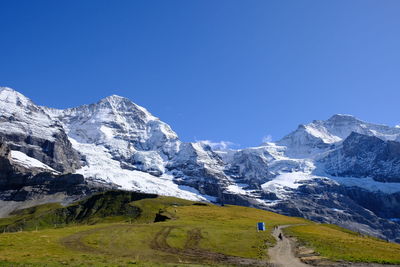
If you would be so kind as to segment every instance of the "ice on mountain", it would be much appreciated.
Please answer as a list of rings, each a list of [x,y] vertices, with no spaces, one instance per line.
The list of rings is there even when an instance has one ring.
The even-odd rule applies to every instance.
[[[23,153],[19,151],[12,150],[10,151],[11,157],[11,161],[23,167],[28,169],[33,168],[38,168],[53,173],[58,174],[58,172],[54,170],[54,169],[47,165],[34,158],[30,157],[24,153]]]

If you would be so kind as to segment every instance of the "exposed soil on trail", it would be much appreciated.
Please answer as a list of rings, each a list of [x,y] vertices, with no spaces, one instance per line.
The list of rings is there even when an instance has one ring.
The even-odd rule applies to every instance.
[[[169,246],[166,239],[170,233],[175,227],[165,226],[162,230],[158,232],[154,238],[151,243],[151,248],[157,250],[165,252],[179,255],[186,260],[191,262],[198,263],[209,263],[207,264],[217,263],[238,266],[272,266],[268,262],[261,260],[244,258],[232,256],[227,255],[206,250],[199,248],[199,244],[202,238],[201,231],[199,228],[190,229],[187,233],[187,238],[183,249],[176,248]]]
[[[251,259],[232,256],[227,255],[202,249],[199,246],[202,236],[200,228],[194,228],[187,231],[187,235],[183,249],[172,247],[168,244],[167,239],[173,229],[178,228],[174,226],[164,226],[154,237],[150,243],[150,248],[162,252],[176,256],[180,259],[181,262],[211,264],[223,264],[233,266],[275,266],[264,260]],[[114,255],[114,252],[109,251],[105,248],[96,248],[84,243],[84,238],[97,232],[117,227],[126,228],[127,232],[132,227],[137,227],[139,226],[127,225],[114,225],[112,226],[102,227],[76,233],[59,240],[61,244],[70,249],[93,254],[103,254],[114,256],[119,256],[130,257],[126,254],[122,255]]]
[[[66,247],[72,250],[76,250],[87,253],[94,253],[96,254],[101,253],[105,253],[93,247],[86,245],[82,240],[84,237],[94,233],[100,230],[100,229],[96,228],[98,229],[93,229],[76,233],[66,237],[60,240],[60,243]],[[102,230],[106,228],[101,228]]]
[[[187,233],[187,237],[184,248],[187,249],[191,249],[198,248],[200,241],[203,238],[201,234],[201,230],[199,228],[195,228],[193,229],[188,231]]]
[[[293,225],[285,225],[283,226],[279,226],[273,230],[273,235],[277,241],[277,245],[272,248],[270,248],[269,253],[271,262],[274,266],[281,267],[300,267],[313,266],[336,267],[400,267],[400,265],[377,264],[375,263],[356,263],[341,261],[343,262],[337,262],[331,261],[325,257],[321,256],[313,250],[307,247],[299,246],[295,239],[288,237],[283,235],[282,229]],[[279,239],[279,233],[282,233],[282,240]]]
[[[273,235],[277,241],[277,244],[273,247],[269,249],[269,254],[271,263],[275,266],[284,267],[304,267],[311,266],[301,262],[295,255],[294,251],[295,249],[295,245],[294,241],[289,238],[285,237],[282,232],[283,228],[290,226],[289,224],[285,226],[279,226],[273,230]],[[283,236],[282,241],[279,237],[280,233]]]
[[[191,263],[216,264],[221,264],[233,266],[259,266],[282,267],[302,267],[313,266],[336,267],[348,267],[352,266],[359,267],[400,267],[400,265],[388,265],[368,263],[332,262],[325,258],[320,256],[311,249],[299,246],[296,249],[296,243],[294,239],[283,236],[282,229],[291,225],[277,227],[273,232],[273,236],[277,239],[277,245],[269,249],[270,262],[263,260],[251,259],[232,256],[206,250],[199,247],[200,242],[202,238],[201,228],[194,228],[187,231],[187,236],[183,248],[178,248],[172,247],[168,244],[167,239],[173,229],[178,228],[174,226],[165,226],[155,235],[150,244],[151,249],[166,253],[163,258],[169,258],[168,253],[172,256],[169,260],[173,261],[178,257],[181,262]],[[79,232],[66,237],[60,240],[60,243],[69,249],[91,254],[99,254],[112,256],[131,257],[130,251],[121,252],[111,251],[106,248],[97,248],[89,245],[84,242],[85,237],[94,234],[99,231],[103,231],[109,229],[121,228],[127,231],[131,231],[133,227],[140,227],[140,225],[111,225],[113,226],[102,227]],[[282,233],[283,239],[279,240],[279,233]],[[110,246],[116,246],[119,244],[110,244]]]

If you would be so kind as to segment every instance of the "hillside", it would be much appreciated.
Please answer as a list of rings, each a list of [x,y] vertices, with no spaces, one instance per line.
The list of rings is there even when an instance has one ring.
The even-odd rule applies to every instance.
[[[298,254],[303,260],[312,264],[321,264],[328,259],[332,261],[343,261],[357,263],[367,263],[394,264],[400,264],[400,245],[388,242],[380,239],[374,238],[344,229],[334,225],[322,224],[311,224],[307,225],[295,226],[285,229],[286,233],[296,237],[303,249],[299,249]]]
[[[268,248],[274,245],[276,241],[271,234],[274,226],[304,224],[308,226],[289,227],[288,231],[310,246],[323,242],[327,236],[306,234],[298,229],[306,229],[326,233],[319,230],[322,226],[299,218],[289,217],[258,209],[228,205],[218,206],[207,203],[196,202],[174,198],[120,191],[111,191],[98,194],[65,207],[55,204],[47,204],[18,211],[8,218],[0,220],[2,231],[0,235],[0,261],[2,266],[79,266],[83,265],[108,266],[154,266],[198,264],[224,265],[265,265],[268,261]],[[363,249],[366,241],[375,246],[379,245],[379,251],[384,253],[371,255],[367,258],[359,251],[358,261],[400,263],[400,253],[392,253],[400,250],[400,245],[384,242],[371,238],[362,236],[344,229],[329,227],[338,233],[331,235],[332,240],[341,241],[344,235],[352,235],[351,247]],[[335,260],[350,259],[346,254],[337,253],[333,256],[317,246],[318,252]],[[266,222],[267,232],[257,232],[255,225],[260,221]],[[335,251],[335,244],[342,246],[342,242],[329,242],[330,249]]]

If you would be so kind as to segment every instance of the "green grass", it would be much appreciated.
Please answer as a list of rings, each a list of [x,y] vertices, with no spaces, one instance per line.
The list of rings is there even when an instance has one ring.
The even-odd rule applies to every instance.
[[[270,232],[275,225],[302,224],[308,225],[291,227],[286,230],[308,246],[312,247],[322,255],[334,260],[389,263],[400,263],[400,245],[387,243],[377,239],[363,237],[353,232],[335,226],[315,224],[300,218],[289,217],[253,208],[226,205],[222,207],[210,204],[197,206],[195,202],[169,197],[159,197],[140,195],[134,193],[113,191],[99,194],[66,207],[55,204],[43,205],[19,211],[11,217],[0,220],[0,229],[15,230],[23,229],[23,232],[4,233],[0,235],[0,266],[179,266],[196,266],[192,264],[227,266],[234,262],[237,257],[251,259],[255,262],[267,261],[267,248],[276,243]],[[261,221],[266,222],[267,232],[256,232],[256,223]],[[168,220],[154,223],[155,218],[161,215]],[[221,255],[228,258],[228,260],[221,260]]]
[[[293,224],[304,223],[305,220],[298,218],[288,217],[269,212],[256,209],[236,206],[227,206],[221,207],[212,205],[207,207],[201,206],[180,207],[177,212],[181,219],[173,223],[177,224],[183,224],[187,227],[197,227],[201,229],[204,237],[200,243],[200,248],[209,249],[224,254],[249,258],[265,258],[265,253],[266,243],[274,244],[275,240],[271,234],[272,226],[283,224]],[[256,222],[262,221],[266,222],[267,232],[256,232]]]
[[[131,201],[136,201],[144,198],[151,199],[156,197],[156,195],[151,195],[131,192],[119,191],[110,191],[96,194],[88,198],[63,208],[60,204],[45,204],[17,211],[11,214],[15,216],[0,220],[0,232],[13,232],[22,230],[33,230],[60,227],[64,227],[68,225],[83,224],[91,224],[112,222],[131,221],[137,219],[141,214],[140,208],[130,205]]]
[[[184,265],[196,263],[225,265],[224,263],[208,258],[200,259],[184,252],[189,248],[206,254],[219,255],[218,253],[238,257],[258,259],[266,259],[267,255],[266,244],[275,244],[269,230],[275,225],[282,224],[305,223],[303,219],[284,216],[256,209],[235,206],[193,205],[195,202],[169,197],[146,198],[128,202],[126,193],[121,193],[124,197],[115,197],[114,192],[111,198],[107,193],[95,196],[95,200],[90,198],[67,207],[62,207],[56,204],[43,205],[17,212],[12,218],[0,219],[0,225],[16,230],[23,228],[24,232],[5,233],[0,235],[0,265],[5,265],[7,261],[11,267],[23,264],[57,266],[66,264],[72,266],[125,266],[141,264],[145,266],[173,264]],[[266,221],[267,232],[256,232],[257,221]],[[157,213],[171,218],[163,222],[153,223]],[[70,223],[54,227],[54,221],[58,221],[66,216]],[[125,212],[131,208],[139,212],[134,216],[128,216]],[[35,231],[37,224],[40,224],[39,231]],[[97,213],[84,209],[96,209]],[[112,212],[104,213],[111,208]],[[155,239],[158,235],[162,239]]]
[[[400,264],[400,244],[391,243],[375,238],[361,235],[334,225],[322,224],[310,224],[312,225],[296,226],[285,229],[285,232],[295,237],[306,246],[312,248],[322,256],[324,256],[332,260],[343,260],[353,262],[365,262],[391,264]]]
[[[62,228],[23,232],[0,234],[0,266],[97,266],[188,266],[184,263],[179,263],[178,257],[163,254],[145,247],[147,240],[152,238],[152,234],[156,233],[158,227],[151,227],[144,225],[137,226],[128,224],[103,224],[87,226],[73,226]],[[101,230],[93,234],[86,237],[82,240],[89,246],[102,248],[97,252],[83,251],[67,248],[59,241],[77,233],[78,234],[95,229]],[[95,239],[96,243],[92,243]],[[149,227],[145,229],[142,227]]]

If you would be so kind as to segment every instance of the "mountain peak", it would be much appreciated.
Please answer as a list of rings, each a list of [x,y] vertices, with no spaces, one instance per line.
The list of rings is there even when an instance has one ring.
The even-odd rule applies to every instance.
[[[331,122],[340,121],[347,121],[360,122],[360,120],[355,117],[355,116],[347,114],[334,114],[334,115],[330,117],[327,121]]]
[[[128,100],[130,101],[128,98],[114,94],[109,96],[108,96],[103,99],[106,100],[120,100],[118,101],[124,100]]]
[[[336,118],[334,117],[343,118],[355,118],[355,116],[350,114],[344,114],[339,113],[332,115],[331,118]]]
[[[101,104],[105,104],[110,107],[117,112],[123,110],[131,112],[135,112],[139,115],[146,121],[152,120],[156,120],[157,118],[152,115],[147,109],[135,103],[128,98],[117,95],[113,95],[109,96],[102,99],[97,103]]]
[[[22,94],[13,89],[9,87],[0,87],[0,101],[5,103],[6,104],[12,104],[22,106],[27,106],[28,104],[32,104],[32,101],[28,98]]]
[[[26,98],[25,96],[13,89],[9,87],[0,87],[0,95],[3,96],[16,96]]]
[[[15,90],[9,87],[0,87],[0,92],[7,91],[11,92],[14,91],[15,91]]]
[[[109,103],[113,105],[114,104],[119,105],[117,104],[124,103],[137,105],[134,102],[129,99],[128,98],[117,95],[114,94],[106,97],[100,100],[99,103]]]

